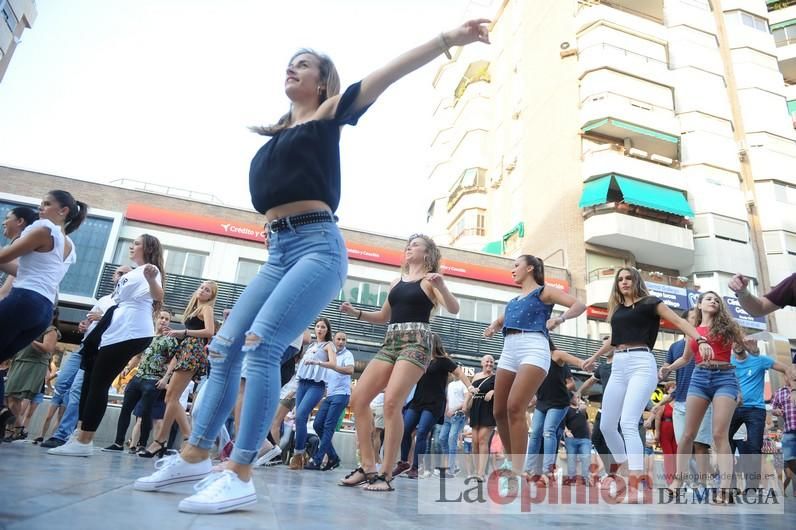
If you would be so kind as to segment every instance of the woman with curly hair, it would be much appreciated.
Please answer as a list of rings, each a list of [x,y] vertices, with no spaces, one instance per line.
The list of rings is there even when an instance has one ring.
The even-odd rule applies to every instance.
[[[371,323],[389,323],[383,346],[366,368],[352,392],[350,407],[355,414],[356,430],[362,465],[350,473],[339,483],[343,486],[355,486],[366,483],[365,489],[369,491],[392,491],[393,472],[404,431],[404,425],[401,411],[411,390],[425,373],[433,357],[432,338],[429,321],[433,309],[440,303],[449,313],[456,314],[459,310],[459,302],[449,291],[439,270],[441,257],[438,247],[430,237],[418,234],[411,236],[406,246],[404,263],[401,277],[392,283],[388,297],[379,311],[364,311],[353,308],[347,301],[341,305],[340,310],[358,319]],[[382,465],[383,474],[378,474],[371,439],[373,424],[370,402],[384,390],[384,422],[385,426],[384,453]]]
[[[665,365],[659,370],[662,379],[691,360],[696,354],[696,367],[691,378],[686,405],[686,420],[685,429],[677,448],[677,474],[670,487],[674,490],[683,483],[683,474],[688,468],[695,437],[708,406],[713,404],[713,449],[717,457],[720,476],[721,493],[716,501],[725,505],[731,501],[726,491],[731,485],[733,467],[733,456],[730,448],[729,429],[740,393],[740,388],[731,359],[733,349],[743,349],[743,333],[738,324],[734,321],[720,295],[710,290],[700,295],[697,306],[696,327],[700,337],[689,341],[682,357],[670,365]],[[696,346],[706,341],[713,350],[704,352]]]
[[[183,315],[184,330],[168,329],[164,334],[180,341],[175,354],[170,362],[165,375],[155,384],[158,389],[166,389],[165,401],[166,405],[164,416],[153,442],[141,455],[142,457],[164,456],[173,423],[176,421],[183,437],[187,439],[191,432],[191,426],[184,408],[179,400],[191,381],[197,381],[206,373],[208,365],[208,355],[204,346],[215,333],[214,306],[218,290],[217,284],[212,281],[204,281],[192,296]]]

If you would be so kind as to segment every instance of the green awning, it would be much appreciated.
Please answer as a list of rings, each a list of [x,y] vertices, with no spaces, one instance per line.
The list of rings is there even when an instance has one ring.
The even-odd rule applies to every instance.
[[[606,203],[608,191],[611,181],[612,175],[608,175],[585,183],[584,186],[581,198],[578,205],[580,209]]]
[[[482,252],[497,255],[502,255],[503,251],[503,243],[502,239],[497,241],[493,241],[488,243],[482,248]]]
[[[649,183],[620,176],[615,176],[616,181],[622,193],[625,202],[685,217],[693,217],[694,214],[683,193],[679,191]]]
[[[787,106],[789,114],[793,114],[796,110],[796,100],[792,100],[787,102]]]
[[[524,222],[518,222],[514,227],[504,234],[502,238],[502,242],[505,242],[511,238],[514,234],[518,234],[520,238],[524,237]]]
[[[675,144],[679,144],[679,138],[674,136],[650,129],[611,118],[607,118],[588,124],[582,128],[582,132],[588,132],[604,125],[609,124],[621,128]]]
[[[796,19],[791,19],[770,25],[770,30],[772,31],[786,27],[796,25]]]

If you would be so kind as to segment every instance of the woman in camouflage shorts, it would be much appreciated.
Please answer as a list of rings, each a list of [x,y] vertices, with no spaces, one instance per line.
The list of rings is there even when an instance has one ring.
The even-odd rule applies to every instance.
[[[446,286],[443,277],[439,272],[441,255],[436,245],[430,237],[423,235],[410,236],[406,247],[402,276],[393,282],[387,299],[380,310],[366,312],[353,308],[347,301],[340,306],[342,311],[361,320],[373,323],[389,323],[383,346],[363,373],[352,393],[350,406],[355,415],[356,429],[361,457],[361,466],[345,477],[340,484],[346,487],[367,483],[366,491],[390,491],[392,478],[390,471],[394,467],[403,432],[402,408],[410,391],[424,373],[431,360],[432,354],[429,320],[432,311],[439,303],[451,314],[459,313],[459,303]],[[371,444],[372,416],[369,404],[382,389],[384,393],[384,456],[382,464],[383,474],[377,474],[375,455]]]

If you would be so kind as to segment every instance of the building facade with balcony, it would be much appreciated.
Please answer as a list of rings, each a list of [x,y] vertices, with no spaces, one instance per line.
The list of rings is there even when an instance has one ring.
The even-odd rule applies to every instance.
[[[788,75],[782,67],[778,37],[769,31],[771,2],[763,0],[572,0],[557,2],[492,1],[487,9],[480,1],[474,14],[492,19],[491,46],[471,46],[454,50],[454,58],[440,67],[433,83],[435,106],[428,178],[430,193],[429,228],[441,242],[508,256],[530,253],[569,270],[575,291],[582,294],[590,309],[586,325],[579,328],[596,340],[610,329],[604,321],[610,283],[617,268],[627,264],[641,268],[655,293],[670,295],[666,302],[675,309],[686,309],[697,290],[716,290],[736,307],[726,283],[734,272],[744,273],[758,283],[773,285],[796,269],[792,215],[796,185],[791,174],[796,170],[796,137],[787,113]],[[796,346],[796,311],[784,310],[769,323]],[[456,220],[477,202],[479,210],[478,228],[462,239]],[[736,315],[750,331],[768,330],[766,322]],[[464,157],[455,147],[476,132],[478,138]],[[663,348],[678,337],[664,328],[657,344]],[[472,203],[461,204],[462,183],[466,181]],[[796,4],[783,17],[796,28]],[[477,170],[477,181],[462,176]],[[479,75],[470,81],[475,64]]]
[[[0,82],[2,80],[15,50],[21,39],[24,31],[31,28],[38,14],[35,0],[0,0],[0,36]]]

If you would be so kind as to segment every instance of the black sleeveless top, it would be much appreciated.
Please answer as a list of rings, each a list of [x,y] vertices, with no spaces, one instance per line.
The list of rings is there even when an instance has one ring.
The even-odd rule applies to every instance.
[[[276,206],[302,200],[319,200],[325,202],[335,212],[339,204],[341,187],[339,143],[341,126],[345,124],[355,125],[360,117],[369,108],[351,109],[360,91],[360,82],[350,85],[339,100],[335,115],[332,119],[313,120],[280,131],[258,150],[251,163],[249,180],[252,203],[256,210],[263,213]]]
[[[561,409],[569,406],[570,401],[569,392],[566,387],[566,383],[565,379],[566,369],[551,359],[549,370],[537,392],[537,407],[542,413],[552,408]]]
[[[193,316],[184,323],[186,329],[191,330],[195,330],[204,329],[205,325],[204,321],[197,316]]]
[[[644,343],[652,350],[656,342],[660,324],[660,318],[657,312],[657,305],[662,303],[661,299],[654,296],[647,296],[629,307],[622,305],[618,305],[611,318],[611,345],[616,346],[625,344]]]
[[[422,279],[414,282],[399,281],[390,291],[388,297],[388,301],[391,307],[391,316],[390,323],[420,322],[428,323],[434,305],[421,287]]]

